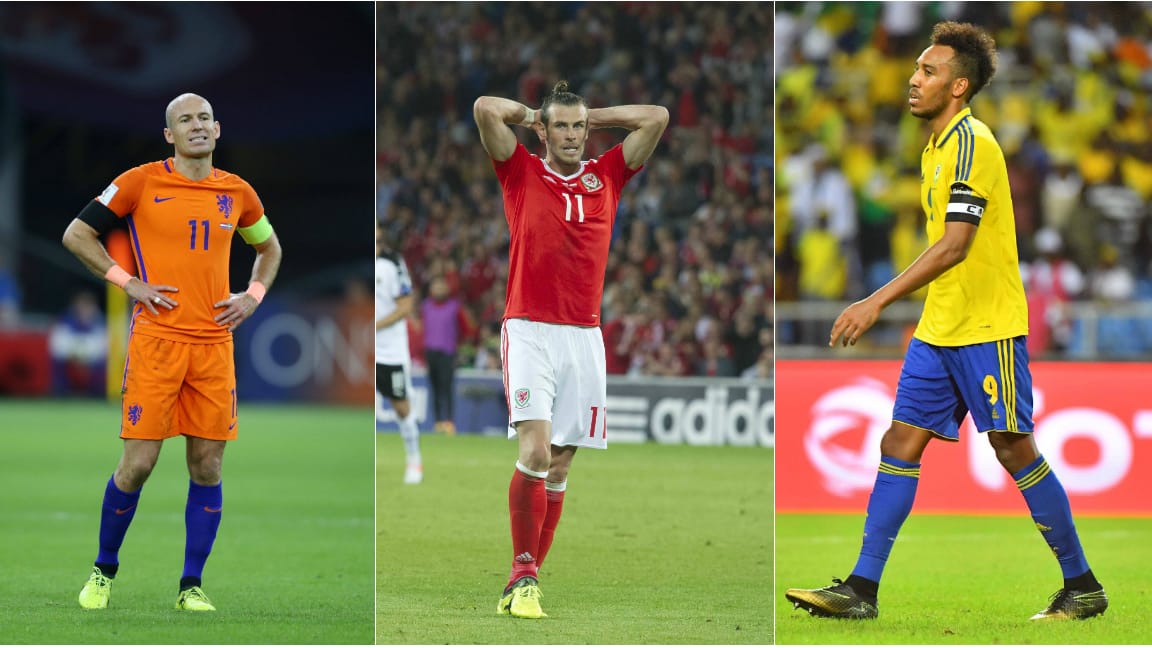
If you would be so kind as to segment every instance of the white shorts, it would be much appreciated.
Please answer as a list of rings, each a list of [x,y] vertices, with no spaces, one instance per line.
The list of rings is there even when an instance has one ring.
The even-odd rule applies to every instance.
[[[501,335],[501,347],[504,385],[509,412],[509,439],[517,436],[511,424],[527,420],[547,420],[552,422],[552,445],[606,449],[606,363],[602,333],[598,327],[582,327],[511,319],[504,322]]]

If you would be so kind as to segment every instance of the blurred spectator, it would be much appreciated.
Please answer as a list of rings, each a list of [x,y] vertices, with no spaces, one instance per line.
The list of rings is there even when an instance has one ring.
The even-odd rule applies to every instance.
[[[764,36],[772,32],[772,5],[759,3],[483,3],[382,3],[377,12],[378,38],[395,45],[378,51],[378,205],[387,231],[406,244],[403,252],[419,288],[441,274],[475,318],[477,333],[461,340],[457,363],[486,368],[499,368],[499,324],[503,315],[509,239],[497,180],[472,124],[472,102],[482,94],[506,96],[538,106],[542,93],[563,77],[594,106],[649,102],[669,107],[672,120],[656,154],[621,196],[607,271],[601,316],[609,373],[692,375],[699,365],[702,341],[694,333],[716,324],[722,341],[734,315],[753,294],[771,302],[772,168],[772,43]],[[593,158],[624,139],[619,128],[592,131],[585,154]],[[522,129],[513,130],[530,152],[543,154],[536,137]]]
[[[1119,256],[1115,248],[1106,244],[1100,251],[1098,266],[1092,270],[1090,281],[1093,299],[1098,303],[1107,305],[1127,303],[1136,295],[1136,283],[1132,272],[1119,262]],[[1121,357],[1140,353],[1144,344],[1138,323],[1129,317],[1115,316],[1104,313],[1099,317],[1098,340],[1099,351],[1105,355]]]
[[[828,228],[826,216],[822,214],[817,217],[815,224],[802,233],[797,244],[798,256],[801,267],[799,283],[801,298],[817,300],[839,300],[845,298],[848,264],[842,253],[841,240]]]
[[[1129,301],[1135,296],[1136,284],[1132,272],[1123,265],[1118,263],[1119,259],[1116,249],[1109,245],[1104,245],[1100,252],[1098,266],[1091,272],[1091,293],[1094,299],[1106,303],[1125,303]]]
[[[455,434],[454,415],[454,382],[457,350],[461,339],[461,331],[471,329],[470,325],[458,299],[450,295],[448,282],[442,275],[432,278],[429,288],[429,298],[423,301],[421,308],[421,317],[424,335],[424,350],[431,390],[436,433]]]
[[[19,323],[22,299],[19,284],[9,265],[4,248],[0,246],[0,327],[12,327]]]
[[[773,362],[773,355],[771,347],[766,347],[756,360],[757,362],[741,372],[740,377],[746,380],[758,380],[767,379],[772,376]]]
[[[732,324],[727,333],[726,343],[731,351],[734,373],[740,375],[757,362],[762,350],[760,340],[760,330],[758,330],[755,314],[751,309],[741,308],[736,314]]]
[[[701,345],[701,358],[697,361],[696,374],[714,377],[734,377],[738,375],[731,354],[729,347],[725,345],[721,337],[721,331],[717,328],[712,328]]]
[[[500,350],[501,346],[499,325],[492,325],[488,330],[483,331],[477,349],[473,365],[474,368],[479,370],[498,371],[502,370]]]
[[[105,392],[108,340],[104,317],[93,294],[87,291],[74,294],[69,308],[52,326],[49,337],[49,350],[52,358],[53,390],[57,396],[74,396],[103,397]]]
[[[1085,288],[1085,278],[1076,263],[1066,257],[1063,241],[1058,232],[1051,228],[1043,228],[1035,235],[1035,246],[1038,257],[1033,263],[1021,263],[1021,274],[1027,297],[1029,313],[1027,346],[1030,357],[1042,357],[1051,350],[1063,350],[1068,348],[1072,331],[1068,308],[1069,302],[1079,298]]]
[[[1080,198],[1084,185],[1084,181],[1071,160],[1060,159],[1055,161],[1041,188],[1041,209],[1044,216],[1044,225],[1063,235],[1067,235],[1075,218],[1081,209]]]

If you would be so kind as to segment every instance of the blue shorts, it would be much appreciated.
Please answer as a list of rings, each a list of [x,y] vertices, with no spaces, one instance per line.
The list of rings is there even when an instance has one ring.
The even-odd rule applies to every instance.
[[[1033,431],[1032,383],[1024,335],[1011,339],[957,347],[935,346],[914,338],[907,350],[896,393],[893,420],[927,430],[944,440],[959,441],[959,425],[970,411],[978,432],[999,431],[1029,433]]]

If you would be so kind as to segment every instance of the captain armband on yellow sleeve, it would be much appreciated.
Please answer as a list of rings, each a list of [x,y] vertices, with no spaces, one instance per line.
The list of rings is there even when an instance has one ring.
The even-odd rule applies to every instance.
[[[945,215],[945,221],[958,221],[967,222],[974,225],[979,225],[987,205],[988,201],[978,195],[968,186],[960,181],[951,185],[951,192]]]
[[[273,235],[273,228],[264,214],[260,219],[251,226],[238,228],[238,232],[249,245],[258,245],[268,240]]]

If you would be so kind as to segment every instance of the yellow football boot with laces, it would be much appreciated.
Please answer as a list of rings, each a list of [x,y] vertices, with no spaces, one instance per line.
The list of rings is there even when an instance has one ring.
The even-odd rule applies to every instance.
[[[497,613],[501,615],[508,614],[514,617],[536,619],[549,616],[542,611],[540,604],[541,593],[537,579],[526,576],[519,579],[507,588],[498,605]]]
[[[195,586],[180,591],[176,605],[176,610],[192,611],[196,612],[215,611],[216,609],[201,588]]]
[[[93,567],[93,571],[78,597],[80,606],[85,609],[103,609],[107,608],[110,596],[110,591],[112,579],[104,575],[98,567]]]

